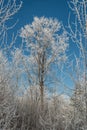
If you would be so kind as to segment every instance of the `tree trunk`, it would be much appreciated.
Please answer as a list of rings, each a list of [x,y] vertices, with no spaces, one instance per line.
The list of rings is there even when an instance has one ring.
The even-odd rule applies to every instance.
[[[40,94],[41,98],[41,110],[43,110],[44,106],[44,86],[42,81],[40,84],[40,92],[41,96]]]

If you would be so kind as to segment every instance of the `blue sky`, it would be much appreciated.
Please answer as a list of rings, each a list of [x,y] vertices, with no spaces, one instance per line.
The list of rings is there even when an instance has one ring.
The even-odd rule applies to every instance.
[[[42,17],[40,16],[51,17],[56,18],[60,21],[62,21],[64,25],[67,25],[67,22],[69,11],[68,5],[66,0],[21,0],[23,1],[23,5],[19,12],[13,17],[12,23],[16,21],[18,19],[19,21],[14,31],[17,31],[18,30],[25,25],[32,22],[33,21],[33,17],[35,16]]]

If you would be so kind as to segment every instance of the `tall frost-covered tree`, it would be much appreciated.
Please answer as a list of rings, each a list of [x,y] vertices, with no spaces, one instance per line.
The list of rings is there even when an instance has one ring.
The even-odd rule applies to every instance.
[[[28,72],[30,83],[33,82],[34,82],[34,84],[39,86],[41,98],[41,105],[43,108],[44,100],[44,89],[49,79],[51,81],[49,82],[54,82],[53,80],[55,76],[52,72],[52,69],[56,69],[53,66],[60,64],[60,62],[64,62],[65,61],[67,57],[66,54],[66,50],[68,46],[67,42],[68,42],[67,32],[65,30],[60,22],[56,19],[41,17],[42,18],[35,17],[33,22],[32,23],[32,24],[25,25],[21,30],[21,34],[20,35],[25,43],[26,43],[26,51],[28,52],[29,56],[29,65]],[[52,74],[52,78],[51,76]]]

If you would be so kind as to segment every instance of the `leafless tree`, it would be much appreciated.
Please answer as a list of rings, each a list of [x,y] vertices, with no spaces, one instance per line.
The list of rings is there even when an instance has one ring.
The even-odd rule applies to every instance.
[[[80,74],[78,75],[80,78],[81,79],[77,80],[77,85],[76,85],[78,88],[78,90],[77,89],[76,87],[76,98],[77,96],[79,99],[79,95],[77,93],[79,92],[77,92],[79,90],[80,92],[81,85],[82,87],[81,81],[83,78],[84,76],[83,88],[82,86],[84,92],[85,91],[84,95],[83,93],[85,104],[84,104],[85,106],[85,111],[84,109],[85,115],[85,128],[83,129],[87,129],[87,1],[85,0],[72,0],[69,2],[69,6],[71,10],[71,14],[73,15],[73,24],[71,21],[69,16],[68,27],[69,35],[72,40],[75,44],[76,47],[77,45],[78,57],[76,53],[76,56],[78,58],[75,58],[80,60],[78,60],[74,63],[78,64],[78,68],[81,70],[82,70]],[[79,106],[80,104],[82,102],[78,103]],[[79,71],[77,72],[76,70],[77,74]],[[79,82],[80,80],[80,84]]]
[[[33,23],[29,25],[27,25],[23,28],[21,30],[21,36],[26,44],[28,53],[30,53],[29,56],[29,65],[33,68],[31,73],[28,71],[29,76],[30,80],[31,83],[35,76],[35,80],[34,83],[35,85],[39,85],[40,89],[41,99],[41,105],[43,109],[44,92],[44,88],[46,84],[45,83],[49,77],[47,75],[49,74],[51,79],[52,67],[50,66],[57,64],[58,64],[62,61],[65,61],[66,59],[66,52],[65,54],[68,44],[67,45],[68,39],[67,34],[66,32],[60,23],[55,19],[53,20],[52,18],[48,19],[49,18],[41,17],[42,18],[35,17]],[[62,34],[58,34],[61,29]],[[51,74],[50,72],[51,70]],[[29,71],[29,68],[28,69]]]

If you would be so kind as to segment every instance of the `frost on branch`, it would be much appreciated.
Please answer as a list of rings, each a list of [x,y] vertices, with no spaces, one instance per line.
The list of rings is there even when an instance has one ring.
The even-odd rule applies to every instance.
[[[36,55],[36,56],[40,54],[45,53],[47,58],[46,57],[46,61],[53,62],[57,60],[57,61],[59,60],[63,60],[63,61],[67,59],[65,52],[68,46],[67,42],[68,42],[67,32],[66,32],[62,26],[62,24],[57,21],[59,20],[55,19],[42,17],[41,18],[35,17],[33,22],[31,23],[33,24],[26,25],[21,29],[21,33],[20,35],[24,40],[26,43],[28,49],[29,47],[30,55]]]
[[[11,21],[12,16],[16,14],[18,12],[22,5],[22,1],[17,2],[19,3],[18,5],[16,0],[7,0],[9,1],[5,0],[0,0],[0,47],[7,45],[8,40],[8,36],[7,31],[11,29],[15,26],[16,22],[16,20],[13,25],[11,24],[10,26],[10,23],[8,27],[8,21],[10,20]]]

